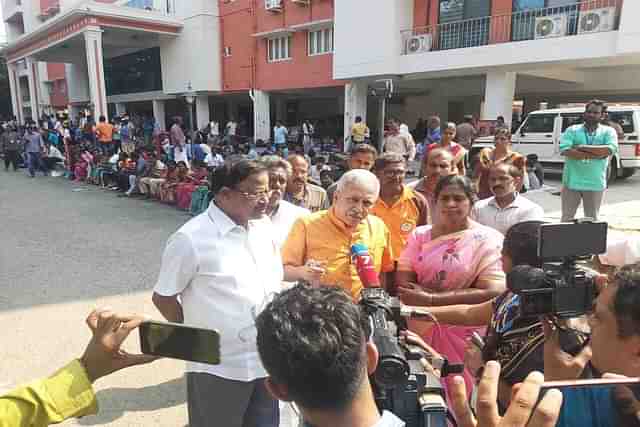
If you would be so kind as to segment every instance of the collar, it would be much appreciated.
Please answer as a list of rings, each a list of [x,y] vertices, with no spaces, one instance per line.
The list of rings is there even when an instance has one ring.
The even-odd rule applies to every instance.
[[[520,202],[522,198],[520,196],[518,192],[515,193],[515,197],[514,199],[510,204],[503,208],[500,207],[497,202],[495,196],[490,199],[488,203],[490,205],[496,208],[496,209],[500,209],[517,208],[521,206]]]
[[[240,227],[238,228],[243,228],[234,222],[229,216],[212,201],[207,209],[207,213],[210,219],[218,229],[222,236],[226,235],[234,229]]]
[[[403,185],[403,189],[401,194],[399,198],[397,199],[393,205],[389,206],[386,203],[380,196],[375,204],[379,204],[378,203],[387,208],[392,208],[408,200],[410,200],[414,197],[414,193],[408,186],[404,185]]]

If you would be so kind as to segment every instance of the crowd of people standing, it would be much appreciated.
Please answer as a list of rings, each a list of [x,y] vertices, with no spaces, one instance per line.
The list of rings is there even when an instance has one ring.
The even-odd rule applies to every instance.
[[[77,175],[119,188],[126,195],[140,194],[172,199],[184,208],[201,185],[213,200],[205,199],[200,214],[184,225],[168,241],[151,300],[167,320],[221,331],[221,365],[190,363],[187,367],[189,426],[207,426],[212,419],[223,419],[227,425],[279,426],[278,399],[297,402],[306,420],[324,426],[323,409],[333,415],[368,396],[335,390],[349,371],[363,373],[348,384],[357,391],[371,369],[359,359],[370,351],[350,302],[358,300],[364,285],[352,261],[351,246],[355,243],[365,244],[382,287],[408,305],[429,307],[440,322],[436,325],[418,321],[408,322],[415,339],[425,342],[452,363],[466,364],[462,377],[442,379],[448,402],[465,402],[486,371],[495,376],[493,402],[481,401],[504,412],[518,391],[513,385],[530,380],[531,371],[543,371],[553,379],[573,379],[583,373],[561,369],[578,363],[569,354],[583,360],[587,351],[585,337],[574,334],[560,346],[557,330],[539,320],[514,322],[519,301],[515,292],[514,271],[533,281],[543,265],[537,251],[537,238],[545,210],[521,194],[530,172],[525,158],[511,149],[509,129],[497,129],[495,148],[483,150],[469,169],[463,141],[455,140],[459,126],[431,120],[419,159],[421,178],[408,185],[406,178],[418,150],[414,138],[399,121],[391,121],[382,154],[366,143],[366,129],[357,131],[365,141],[354,146],[335,183],[322,179],[339,169],[334,164],[305,153],[303,144],[291,146],[294,153],[284,156],[283,146],[259,154],[253,146],[203,142],[207,132],[197,134],[192,142],[185,136],[180,119],[175,119],[168,134],[128,154],[123,149],[112,153],[111,142],[103,137],[101,154],[82,146]],[[585,107],[585,125],[576,125],[563,135],[561,144],[569,160],[577,161],[565,170],[563,181],[572,193],[562,198],[592,203],[594,196],[587,191],[600,191],[602,159],[618,150],[614,133],[600,123],[604,106],[595,100]],[[629,363],[623,366],[603,356],[594,359],[594,372],[636,373],[638,345],[634,343],[619,355]],[[618,310],[632,325],[631,335],[638,336],[637,307],[611,305],[616,287],[597,298],[598,310]],[[349,316],[353,330],[342,346],[330,348],[331,323],[338,316]],[[640,300],[640,281],[637,270],[629,270],[614,279],[634,301]],[[621,339],[614,329],[598,334],[591,344],[601,355]],[[371,426],[399,426],[403,423],[389,415],[372,419]],[[481,353],[469,343],[473,332],[484,334],[487,347]],[[303,283],[296,288],[277,295],[293,282]],[[343,350],[353,350],[353,358],[346,361]],[[504,370],[485,362],[498,359]],[[37,128],[28,132],[37,141]],[[93,167],[99,155],[103,166]],[[311,182],[315,174],[322,182]],[[588,183],[595,189],[581,189]]]

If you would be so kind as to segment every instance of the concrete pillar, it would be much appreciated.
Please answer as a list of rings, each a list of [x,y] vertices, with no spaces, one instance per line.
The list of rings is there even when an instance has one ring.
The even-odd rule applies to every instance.
[[[115,107],[116,115],[120,117],[124,116],[126,113],[127,112],[126,105],[125,103],[115,103]]]
[[[153,100],[152,103],[153,111],[153,115],[158,124],[161,131],[166,131],[166,121],[165,104],[165,100]]]
[[[108,118],[107,98],[105,84],[102,42],[102,30],[98,27],[88,27],[84,32],[86,56],[87,58],[87,70],[90,92],[90,101],[93,106],[96,121],[99,116],[104,116]]]
[[[209,99],[207,95],[204,95],[196,97],[196,121],[198,129],[202,129],[206,127],[210,120]]]
[[[254,105],[254,141],[260,139],[267,141],[270,137],[271,128],[270,115],[270,96],[268,92],[257,90],[252,91],[252,98]]]
[[[8,65],[8,73],[11,96],[12,107],[13,113],[18,123],[23,123],[22,115],[21,96],[18,81],[18,79],[15,62]]]
[[[351,128],[354,122],[356,116],[360,116],[366,124],[367,120],[367,108],[368,84],[364,81],[356,80],[349,83],[345,86],[344,105],[344,135],[345,139],[344,152],[350,152],[350,138]]]
[[[483,107],[481,113],[481,119],[486,120],[494,120],[499,116],[503,116],[507,125],[511,126],[513,103],[515,94],[516,76],[516,72],[506,72],[496,71],[487,73],[486,77],[485,92]]]
[[[27,62],[27,71],[29,91],[29,95],[32,115],[32,119],[37,122],[40,118],[39,101],[40,103],[38,87],[39,86],[38,79],[38,71],[37,62],[28,57]]]

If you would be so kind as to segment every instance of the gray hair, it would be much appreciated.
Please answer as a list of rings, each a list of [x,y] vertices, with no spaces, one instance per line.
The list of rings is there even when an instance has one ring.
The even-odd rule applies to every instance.
[[[358,185],[366,188],[377,195],[378,197],[380,189],[380,184],[376,176],[371,171],[360,169],[347,171],[338,181],[336,191],[340,192],[350,185]]]
[[[292,167],[290,163],[281,157],[276,155],[267,155],[269,156],[264,156],[259,160],[261,164],[269,170],[278,169],[276,168],[281,168],[285,170],[288,177],[292,176]]]

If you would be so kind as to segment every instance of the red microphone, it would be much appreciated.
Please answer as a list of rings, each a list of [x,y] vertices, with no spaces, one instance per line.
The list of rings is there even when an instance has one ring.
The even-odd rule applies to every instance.
[[[355,264],[358,275],[362,283],[364,288],[373,288],[380,287],[379,275],[376,270],[374,262],[368,251],[367,246],[361,243],[352,244],[351,251],[352,260]]]

